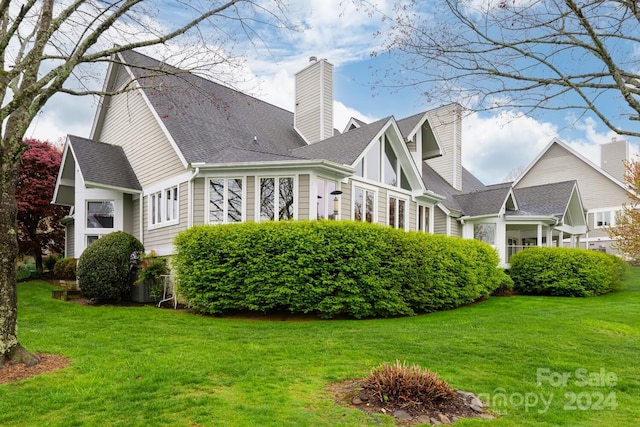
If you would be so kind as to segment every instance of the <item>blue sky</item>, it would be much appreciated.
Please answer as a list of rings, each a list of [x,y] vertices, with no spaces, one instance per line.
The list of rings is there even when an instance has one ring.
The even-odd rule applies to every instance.
[[[293,110],[293,74],[307,65],[310,55],[325,58],[334,64],[334,125],[341,130],[352,115],[366,121],[392,115],[398,119],[438,106],[437,99],[429,103],[417,88],[394,90],[384,86],[395,83],[388,79],[383,86],[372,85],[377,78],[374,74],[388,69],[392,63],[386,55],[370,56],[371,52],[378,50],[382,39],[372,35],[377,31],[384,31],[386,25],[380,18],[355,9],[349,2],[342,0],[297,0],[288,10],[289,19],[304,26],[304,31],[288,33],[263,32],[263,43],[252,44],[238,43],[235,49],[246,54],[237,85],[251,94],[288,110]],[[600,123],[588,117],[577,118],[569,111],[524,118],[513,111],[469,115],[463,119],[463,165],[487,184],[499,182],[513,169],[527,166],[555,136],[595,163],[599,164],[599,145],[618,137]],[[76,98],[66,95],[57,95],[46,106],[33,124],[26,136],[58,141],[68,133],[88,137],[98,101],[92,97]],[[381,7],[391,13],[391,3],[382,1]],[[638,140],[630,139],[632,151],[637,151]],[[146,51],[152,55],[164,56],[163,52]]]

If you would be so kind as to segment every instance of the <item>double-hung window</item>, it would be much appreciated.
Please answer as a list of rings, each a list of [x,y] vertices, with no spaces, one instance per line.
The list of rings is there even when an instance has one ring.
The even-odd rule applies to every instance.
[[[179,186],[173,186],[156,192],[149,195],[149,224],[152,226],[159,226],[176,224],[179,220]]]
[[[242,222],[244,209],[243,178],[211,178],[209,181],[209,223],[229,223]]]
[[[375,208],[376,192],[365,188],[355,187],[353,200],[354,220],[358,221],[369,222],[371,223],[375,221]]]
[[[260,178],[259,183],[259,220],[285,220],[294,219],[295,211],[295,190],[293,177],[271,177],[267,178]]]
[[[407,208],[408,202],[404,199],[392,196],[388,200],[388,225],[394,228],[405,229],[407,224],[406,218],[407,214]]]

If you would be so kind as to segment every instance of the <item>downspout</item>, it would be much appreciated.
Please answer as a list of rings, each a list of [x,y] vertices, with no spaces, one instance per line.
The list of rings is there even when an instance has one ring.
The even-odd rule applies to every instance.
[[[190,228],[193,226],[193,183],[194,180],[199,173],[201,168],[196,167],[193,174],[189,179],[188,184],[188,218],[187,227]]]
[[[143,222],[144,214],[143,216],[144,202],[144,193],[141,193],[139,199],[139,206],[140,204],[139,211],[139,240],[143,245],[144,247],[144,226]]]

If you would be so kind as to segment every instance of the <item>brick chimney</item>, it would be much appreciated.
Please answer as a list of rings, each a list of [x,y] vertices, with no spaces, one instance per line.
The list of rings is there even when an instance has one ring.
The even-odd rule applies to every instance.
[[[295,93],[294,128],[305,140],[309,144],[314,143],[333,136],[333,65],[325,59],[318,60],[314,55],[309,58],[309,65],[295,74]]]

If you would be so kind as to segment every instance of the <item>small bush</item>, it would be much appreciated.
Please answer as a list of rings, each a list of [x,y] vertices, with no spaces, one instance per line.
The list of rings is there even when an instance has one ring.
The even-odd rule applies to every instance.
[[[174,242],[177,248],[174,264],[181,293],[191,307],[202,313],[214,314],[232,310],[249,310],[265,312],[284,310],[300,313],[314,313],[326,318],[344,315],[357,318],[397,316],[451,308],[470,303],[490,294],[500,283],[499,259],[495,250],[482,242],[399,230],[372,224],[347,221],[285,221],[193,227],[177,235]]]
[[[49,271],[53,271],[55,265],[60,258],[56,256],[52,255],[49,256],[43,260],[43,264],[44,268]]]
[[[76,274],[77,260],[74,258],[60,258],[56,263],[53,269],[54,277],[61,280],[76,280]]]
[[[23,281],[40,277],[40,275],[36,268],[35,264],[27,263],[26,264],[22,263],[18,263],[16,266],[16,281]]]
[[[547,248],[531,248],[520,252],[511,257],[510,262],[511,266],[510,271],[517,292],[526,294],[564,296],[591,296],[604,294],[618,289],[623,281],[628,271],[624,261],[615,256],[596,251],[573,248],[545,247]]]
[[[139,285],[146,281],[149,285],[150,295],[153,299],[158,300],[162,297],[163,290],[160,276],[169,274],[168,259],[165,257],[158,257],[155,251],[153,250],[142,258],[140,268],[138,271],[138,278],[135,282],[135,285]]]
[[[446,381],[439,379],[438,375],[417,365],[408,366],[398,361],[393,365],[385,364],[373,370],[363,383],[363,389],[377,398],[380,403],[414,404],[418,403],[427,405],[430,403],[455,398],[455,392]]]
[[[88,298],[98,301],[119,301],[130,292],[131,287],[136,277],[140,254],[144,251],[143,245],[134,237],[124,232],[117,231],[104,236],[96,241],[83,252],[78,262],[77,275],[80,288],[83,294]]]
[[[506,271],[502,271],[500,285],[493,291],[492,296],[508,296],[513,294],[514,290],[514,281]]]

